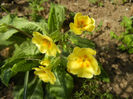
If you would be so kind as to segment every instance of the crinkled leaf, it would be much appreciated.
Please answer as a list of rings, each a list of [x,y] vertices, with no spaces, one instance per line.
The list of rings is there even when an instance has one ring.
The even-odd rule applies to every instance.
[[[10,61],[14,61],[16,59],[21,58],[25,58],[25,57],[30,59],[30,58],[34,57],[34,56],[39,54],[39,51],[37,47],[29,40],[24,42],[20,45],[21,46],[15,45],[15,50],[13,55]]]
[[[73,44],[77,45],[75,46],[84,47],[89,47],[94,49],[95,48],[95,44],[91,41],[85,38],[81,38],[80,36],[72,35],[70,36],[70,40],[72,43]]]
[[[11,24],[16,16],[12,14],[8,14],[7,16],[3,16],[3,17],[4,18],[0,19],[0,24],[4,24],[2,23],[7,24]]]
[[[63,6],[54,4],[51,4],[50,13],[48,20],[48,25],[49,33],[51,33],[57,30],[60,30],[63,23],[65,19],[65,8]]]
[[[20,61],[13,65],[13,66],[11,70],[16,73],[18,72],[22,72],[32,70],[32,68],[38,66],[39,65],[38,61],[33,61],[24,60]]]
[[[26,32],[27,33],[32,34],[34,32],[39,31],[37,32],[47,33],[48,29],[47,31],[47,24],[45,20],[40,20],[40,22],[35,22],[29,21],[24,18],[15,18],[13,23],[12,24],[13,26],[17,28]]]
[[[2,69],[1,72],[0,76],[2,83],[6,85],[7,87],[8,85],[8,83],[10,79],[14,74],[15,73],[11,71],[11,68],[5,68],[7,69]]]
[[[18,32],[18,31],[14,29],[11,29],[9,30],[4,33],[0,33],[0,40],[6,40],[12,36],[14,34]]]
[[[36,58],[41,57],[37,54],[39,54],[39,52],[36,46],[29,40],[24,42],[19,46],[17,44],[16,47],[12,57],[6,60],[5,63],[1,68],[1,75],[6,75],[5,72],[6,70],[11,69],[11,72],[14,74],[11,76],[6,76],[8,77],[8,81],[6,80],[4,80],[4,76],[1,76],[1,79],[3,83],[7,85],[7,82],[9,82],[9,79],[13,76],[18,72],[30,70],[34,67],[39,65],[38,64],[39,60],[36,60]]]
[[[7,86],[10,79],[14,76],[19,72],[23,72],[31,70],[33,70],[31,69],[39,65],[38,61],[32,60],[33,61],[29,60],[25,60],[20,59],[16,60],[12,62],[11,63],[9,59],[9,62],[6,63],[2,66],[1,71],[1,75],[0,73],[1,77],[0,76],[2,83],[6,85]]]
[[[0,39],[5,40],[10,39],[8,38],[12,37],[13,34],[22,32],[22,31],[26,33],[31,35],[33,32],[37,32],[37,31],[42,33],[47,34],[48,30],[46,21],[44,20],[40,20],[39,22],[35,22],[29,21],[25,18],[23,17],[24,18],[20,18],[14,15],[6,15],[8,16],[4,16],[0,21],[0,31],[3,33],[0,33],[1,38]],[[5,28],[4,32],[2,32],[4,28]],[[6,27],[3,27],[4,24]]]
[[[51,33],[50,36],[52,39],[52,41],[53,39],[55,43],[56,42],[60,40],[61,40],[61,32],[59,30],[55,30],[57,31]]]

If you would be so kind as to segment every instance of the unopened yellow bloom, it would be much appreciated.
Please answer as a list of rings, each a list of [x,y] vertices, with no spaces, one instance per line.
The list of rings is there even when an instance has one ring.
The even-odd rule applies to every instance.
[[[38,32],[34,32],[33,35],[32,41],[35,45],[36,43],[36,45],[39,49],[41,53],[45,53],[50,56],[56,56],[56,53],[59,52],[60,54],[60,50],[59,49],[55,44],[51,38],[45,35],[43,35]]]
[[[70,23],[70,25],[69,25],[71,30],[76,34],[78,35],[82,34],[83,31],[87,31],[92,32],[94,30],[95,26],[95,20],[92,18],[87,17],[89,16],[84,15],[84,17],[81,13],[77,13],[74,18],[74,23]]]
[[[101,72],[99,67],[97,61],[93,55],[97,54],[96,53],[96,51],[89,48],[83,48],[75,47],[73,53],[71,53],[68,57],[67,69],[68,71],[69,72],[73,74],[79,76],[77,77],[88,78],[92,78],[94,74],[95,75],[99,75],[100,73]]]
[[[50,64],[50,60],[48,59],[45,59],[39,63],[44,66],[48,66]]]
[[[42,81],[47,82],[51,82],[49,83],[54,84],[56,80],[55,76],[54,75],[51,71],[51,69],[46,67],[40,66],[38,67],[40,68],[34,68],[35,70],[34,74],[38,76]]]
[[[32,68],[35,70],[34,74],[38,76],[42,81],[47,82],[51,82],[49,83],[54,84],[56,82],[56,78],[53,73],[52,73],[50,68],[48,67],[47,66],[49,65],[50,61],[48,60],[43,60],[42,62],[41,60],[41,65],[45,65],[46,67],[42,66],[39,66],[39,68]]]

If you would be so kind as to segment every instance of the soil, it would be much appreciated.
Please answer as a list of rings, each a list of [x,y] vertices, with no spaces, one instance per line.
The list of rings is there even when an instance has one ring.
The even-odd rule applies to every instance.
[[[117,48],[119,42],[116,40],[112,40],[110,36],[110,32],[112,31],[119,35],[124,30],[120,25],[121,19],[122,21],[123,16],[127,16],[128,17],[133,16],[133,3],[128,3],[122,4],[122,2],[118,2],[115,4],[112,3],[108,0],[104,0],[103,5],[105,6],[99,6],[92,4],[87,0],[55,0],[54,2],[58,3],[65,6],[68,10],[73,12],[75,13],[80,12],[86,15],[88,15],[94,18],[96,22],[96,26],[98,26],[102,21],[102,26],[99,31],[93,33],[93,35],[88,35],[87,37],[96,43],[97,47],[96,49],[97,53],[97,58],[101,63],[103,67],[107,72],[112,82],[108,83],[102,83],[101,86],[103,90],[107,90],[116,95],[122,98],[126,98],[133,99],[133,54],[129,54],[126,52],[122,52],[119,50]],[[2,4],[7,4],[12,7],[11,8],[9,7],[10,12],[13,13],[17,10],[18,12],[17,11],[18,16],[26,16],[30,14],[30,10],[28,9],[28,5],[26,1],[27,0],[14,0],[18,4],[14,4],[14,2],[10,3],[6,3]],[[41,13],[45,18],[48,18],[48,14],[50,5],[50,1],[47,2],[43,4],[45,8]],[[1,99],[12,99],[10,98],[3,98],[3,97],[10,97],[7,95],[11,92],[4,94],[2,94],[6,96],[2,96],[1,91],[0,94]],[[5,12],[1,13],[0,12],[0,16],[2,16],[6,14]],[[12,88],[10,88],[6,90],[10,90]],[[117,0],[120,1],[122,0]]]

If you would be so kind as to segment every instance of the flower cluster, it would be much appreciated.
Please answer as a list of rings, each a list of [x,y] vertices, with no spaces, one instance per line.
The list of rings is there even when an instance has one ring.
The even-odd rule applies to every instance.
[[[55,44],[51,38],[45,35],[43,35],[37,32],[34,32],[33,35],[32,41],[39,49],[41,53],[46,53],[46,55],[51,56],[56,56],[57,53],[60,53],[60,50],[59,49]],[[39,78],[45,82],[51,82],[49,83],[54,84],[56,80],[55,76],[54,75],[51,71],[51,68],[47,66],[51,63],[50,62],[49,60],[42,60],[40,64],[44,66],[39,66],[39,68],[32,68],[35,69],[35,75],[39,76]],[[47,67],[44,67],[45,66]]]
[[[99,75],[100,73],[100,69],[98,65],[98,63],[94,56],[95,54],[96,56],[96,51],[92,49],[88,48],[83,48],[75,47],[72,53],[68,56],[67,69],[68,72],[78,76],[78,77],[87,78],[92,78],[94,74],[95,75]],[[33,35],[32,42],[37,46],[41,53],[45,53],[48,56],[56,56],[57,53],[60,53],[60,51],[58,47],[53,41],[51,38],[46,35],[43,35],[37,32],[34,32]],[[92,18],[87,17],[89,16],[84,16],[80,13],[77,13],[74,18],[74,23],[70,23],[70,28],[74,33],[78,35],[82,34],[83,31],[87,31],[92,32],[94,30],[95,26],[95,20]],[[56,82],[56,78],[53,72],[51,72],[51,68],[49,67],[50,61],[51,60],[46,60],[44,59],[40,64],[42,65],[38,67],[40,68],[33,68],[35,71],[35,75],[39,76],[39,78],[45,82],[51,82],[49,83],[54,84]]]

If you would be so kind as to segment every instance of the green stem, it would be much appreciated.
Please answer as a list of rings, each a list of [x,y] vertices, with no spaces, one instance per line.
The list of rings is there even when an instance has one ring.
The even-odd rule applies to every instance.
[[[30,38],[32,38],[32,35],[30,35],[27,33],[11,25],[9,25],[5,24],[10,28],[11,28],[15,29],[21,33],[25,35]]]
[[[24,85],[24,90],[23,99],[26,99],[27,97],[27,92],[28,82],[29,76],[29,72],[28,70],[25,74]]]

